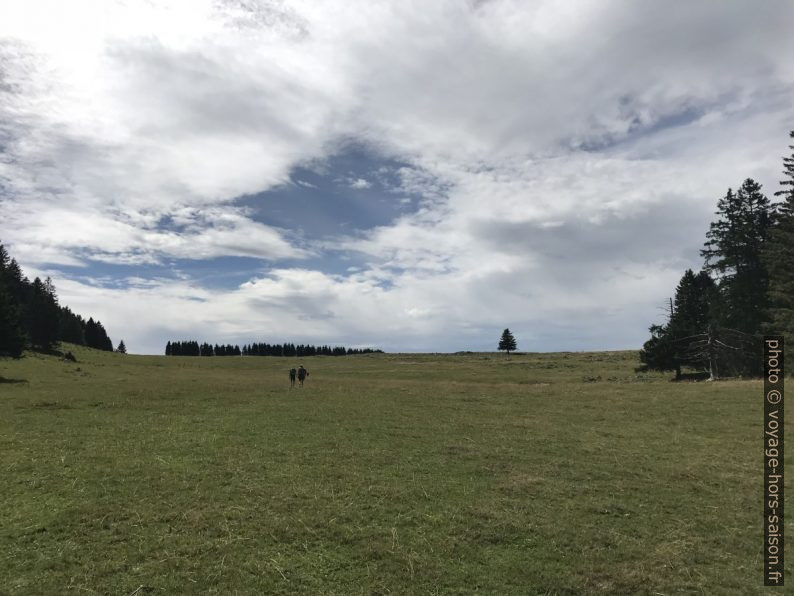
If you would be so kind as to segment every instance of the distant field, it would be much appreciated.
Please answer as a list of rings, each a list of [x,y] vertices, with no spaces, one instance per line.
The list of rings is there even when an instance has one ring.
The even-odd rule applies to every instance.
[[[291,359],[248,357],[203,358],[122,356],[73,347],[78,363],[32,354],[19,361],[0,361],[0,594],[136,593],[482,594],[734,594],[775,593],[762,587],[762,384],[758,381],[671,383],[666,375],[635,374],[636,352],[531,354],[377,355]],[[301,362],[311,371],[305,388],[290,391],[286,370]],[[794,529],[787,523],[789,551]]]

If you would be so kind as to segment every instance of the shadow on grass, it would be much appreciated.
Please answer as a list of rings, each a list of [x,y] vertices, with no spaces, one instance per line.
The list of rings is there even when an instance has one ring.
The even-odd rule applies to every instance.
[[[0,376],[0,384],[9,384],[28,383],[28,381],[24,379],[11,379]]]
[[[69,351],[64,352],[59,349],[53,348],[47,348],[35,347],[30,350],[34,354],[54,356],[66,361],[77,362],[76,357]]]
[[[700,372],[683,373],[677,378],[671,379],[672,382],[702,381],[708,380],[710,376],[709,372],[705,371],[698,371]]]

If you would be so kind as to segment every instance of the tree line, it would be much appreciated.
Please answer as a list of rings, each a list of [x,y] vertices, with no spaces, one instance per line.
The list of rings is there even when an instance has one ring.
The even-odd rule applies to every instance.
[[[92,318],[86,320],[66,307],[59,304],[53,281],[48,277],[42,281],[38,276],[31,282],[22,272],[16,260],[9,255],[4,246],[0,243],[0,355],[15,357],[20,357],[24,349],[29,348],[45,351],[53,350],[61,340],[102,350],[113,351],[112,343],[103,325]]]
[[[287,343],[280,344],[258,343],[245,344],[242,349],[237,345],[225,345],[202,343],[192,340],[185,341],[168,341],[165,348],[165,355],[170,356],[271,356],[289,357],[294,356],[300,357],[321,355],[334,356],[373,353],[382,353],[382,350],[369,348],[362,349],[339,346],[332,347],[325,345],[321,346]]]
[[[645,370],[675,371],[680,379],[682,365],[709,372],[711,378],[728,375],[759,375],[763,373],[762,352],[762,334],[783,335],[786,341],[794,341],[794,145],[789,145],[792,155],[783,157],[784,180],[775,195],[784,197],[776,204],[763,194],[761,185],[748,177],[735,192],[730,187],[717,204],[716,220],[711,223],[700,255],[704,258],[702,269],[697,273],[689,269],[683,275],[667,308],[667,322],[650,327],[651,336],[639,354]]]

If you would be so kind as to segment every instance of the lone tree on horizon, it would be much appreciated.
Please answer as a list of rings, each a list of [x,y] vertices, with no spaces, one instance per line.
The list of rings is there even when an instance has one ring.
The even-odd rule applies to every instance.
[[[117,347],[116,352],[124,354],[128,353],[127,352],[125,344],[123,340],[121,340]]]
[[[505,351],[509,355],[510,351],[515,351],[517,347],[516,341],[510,330],[506,328],[503,332],[498,345],[498,350]]]

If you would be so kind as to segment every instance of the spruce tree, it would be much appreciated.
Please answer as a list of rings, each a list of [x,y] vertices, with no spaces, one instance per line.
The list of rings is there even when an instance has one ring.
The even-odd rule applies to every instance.
[[[761,185],[748,177],[736,193],[729,189],[727,193],[718,203],[718,220],[712,223],[707,234],[707,240],[701,253],[705,260],[705,269],[717,276],[722,306],[717,316],[723,326],[751,334],[759,332],[766,308],[768,276],[763,257],[772,222],[772,210],[770,200],[761,193]]]
[[[19,302],[12,288],[14,281],[10,268],[11,260],[4,246],[0,243],[0,355],[17,358],[21,356],[26,342],[26,334],[23,326]]]
[[[126,354],[127,352],[125,344],[123,340],[121,340],[118,345],[115,351],[122,354]]]
[[[30,326],[29,331],[31,344],[35,347],[44,350],[51,350],[57,345],[59,331],[59,309],[53,284],[49,278],[43,283],[37,276],[32,285],[32,293],[29,305]]]
[[[96,348],[98,344],[96,323],[94,321],[92,317],[89,317],[88,321],[85,322],[84,329],[85,345],[92,348]]]
[[[9,356],[13,358],[19,358],[22,354],[26,340],[26,335],[23,329],[18,305],[13,296],[7,289],[6,284],[0,278],[0,356]]]
[[[679,340],[695,334],[705,333],[714,320],[715,311],[719,311],[718,298],[718,291],[715,283],[705,270],[695,274],[689,268],[684,274],[676,289],[673,308],[668,325],[668,331],[674,339]]]
[[[498,350],[504,351],[509,355],[510,351],[515,351],[517,347],[516,341],[509,329],[505,329],[502,334],[498,346]]]
[[[640,360],[642,364],[641,370],[670,371],[676,371],[676,378],[679,378],[681,374],[681,362],[676,358],[675,345],[667,325],[651,325],[649,329],[652,337],[644,343],[643,347],[640,351]]]
[[[96,323],[97,325],[99,341],[98,349],[111,352],[113,351],[113,346],[112,341],[101,322],[97,321]]]
[[[681,367],[686,364],[700,368],[706,364],[700,359],[692,357],[691,342],[698,340],[700,335],[705,334],[713,322],[718,303],[718,291],[714,282],[705,270],[696,274],[689,268],[681,278],[675,292],[675,297],[671,304],[667,323],[663,325],[654,325],[650,326],[651,337],[643,346],[639,356],[644,370],[675,371],[678,379],[681,375]]]
[[[775,193],[776,196],[783,196],[783,201],[776,206],[775,223],[765,250],[764,261],[769,273],[769,293],[768,321],[764,328],[769,334],[783,334],[787,342],[794,342],[794,145],[789,145],[792,155],[783,158],[785,180],[779,182],[783,188]],[[794,131],[790,131],[790,137],[794,139]]]
[[[59,313],[59,340],[80,345],[85,345],[84,322],[80,316],[75,314],[67,307],[61,306]]]

